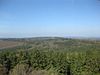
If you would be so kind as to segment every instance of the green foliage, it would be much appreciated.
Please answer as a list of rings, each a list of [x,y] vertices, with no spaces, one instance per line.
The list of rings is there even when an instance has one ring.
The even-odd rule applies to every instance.
[[[0,74],[5,75],[34,75],[35,72],[38,75],[100,75],[100,47],[97,45],[100,45],[100,43],[96,43],[89,41],[84,41],[70,40],[72,39],[67,40],[63,39],[63,40],[64,41],[56,39],[58,40],[53,40],[52,44],[51,41],[51,40],[46,40],[45,42],[40,40],[39,41],[29,42],[29,41],[27,42],[31,44],[31,47],[34,43],[37,44],[30,48],[32,49],[29,49],[26,44],[26,48],[24,47],[20,48],[20,49],[15,51],[13,50],[8,50],[0,51]],[[43,43],[43,44],[41,43],[42,41]],[[67,47],[64,46],[68,45],[67,46]],[[50,43],[48,42],[50,41]],[[59,46],[61,47],[58,47]],[[51,48],[52,47],[54,48]]]

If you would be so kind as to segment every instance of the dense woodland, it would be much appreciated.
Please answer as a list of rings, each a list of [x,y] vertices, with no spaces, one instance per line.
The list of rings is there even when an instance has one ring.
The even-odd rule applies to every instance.
[[[6,47],[2,49],[1,47],[0,52],[0,75],[100,75],[100,41],[98,40],[80,39],[61,38],[56,38],[58,37],[54,38],[39,38],[15,39],[3,39],[0,41],[20,42],[21,44],[17,46],[17,45],[13,47]]]

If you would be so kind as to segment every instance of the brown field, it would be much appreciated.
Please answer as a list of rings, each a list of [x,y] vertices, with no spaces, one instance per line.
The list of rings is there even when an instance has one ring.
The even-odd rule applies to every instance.
[[[9,41],[5,40],[7,41],[1,40],[0,41],[0,49],[10,48],[22,45],[24,43],[21,42],[13,41]]]

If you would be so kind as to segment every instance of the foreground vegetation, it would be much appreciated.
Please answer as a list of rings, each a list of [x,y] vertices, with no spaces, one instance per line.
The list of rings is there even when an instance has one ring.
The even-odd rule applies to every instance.
[[[25,44],[21,47],[17,47],[4,50],[1,50],[0,53],[0,75],[100,75],[100,42],[98,41],[81,40],[73,39],[69,39],[58,38],[54,39],[42,39],[32,40],[34,39],[21,40],[22,43],[22,40]]]

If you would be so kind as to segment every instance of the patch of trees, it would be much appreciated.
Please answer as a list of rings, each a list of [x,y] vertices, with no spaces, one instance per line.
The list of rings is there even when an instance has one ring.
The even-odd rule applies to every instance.
[[[36,71],[40,71],[40,70],[44,72],[45,70],[47,75],[52,75],[52,73],[55,75],[100,75],[100,54],[99,56],[100,51],[95,51],[97,50],[91,51],[85,51],[80,52],[76,51],[72,52],[64,51],[46,50],[42,50],[35,49],[27,51],[26,50],[24,51],[1,51],[0,54],[0,74],[3,75],[34,75],[33,72]],[[45,75],[45,74],[39,74],[41,75]]]

